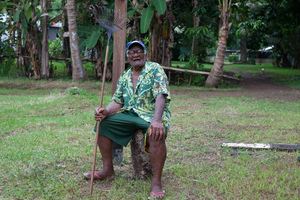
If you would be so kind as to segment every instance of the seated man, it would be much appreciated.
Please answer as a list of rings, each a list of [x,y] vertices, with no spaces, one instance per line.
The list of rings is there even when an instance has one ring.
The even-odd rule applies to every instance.
[[[132,41],[127,44],[127,57],[131,67],[124,72],[119,79],[116,92],[115,92],[111,103],[105,108],[95,108],[95,121],[101,121],[99,132],[99,137],[98,144],[103,160],[103,170],[95,172],[94,179],[113,179],[115,176],[112,157],[112,140],[126,147],[130,140],[138,129],[142,129],[145,140],[145,151],[150,154],[150,158],[153,171],[153,178],[151,184],[151,191],[150,196],[157,198],[163,198],[164,194],[161,183],[161,177],[163,168],[166,158],[166,149],[165,140],[170,124],[171,115],[170,110],[170,103],[171,99],[169,90],[167,77],[162,67],[157,63],[146,61],[147,57],[146,49],[143,43],[139,41]],[[85,178],[91,179],[91,172],[84,173]]]

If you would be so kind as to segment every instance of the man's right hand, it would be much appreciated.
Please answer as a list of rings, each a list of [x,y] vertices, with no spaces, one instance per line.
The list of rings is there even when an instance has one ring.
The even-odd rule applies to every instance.
[[[107,117],[107,112],[108,114],[107,109],[103,108],[99,108],[99,107],[95,109],[95,112],[94,116],[96,121],[99,121]]]

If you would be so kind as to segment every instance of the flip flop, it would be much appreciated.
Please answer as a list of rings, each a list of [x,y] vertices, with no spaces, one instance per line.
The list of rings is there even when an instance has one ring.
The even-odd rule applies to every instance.
[[[92,171],[88,171],[90,172],[84,173],[84,177],[86,180],[90,180],[91,179],[91,175]],[[100,177],[102,176],[100,176],[95,173],[94,174],[94,180],[102,180],[104,179]]]
[[[165,194],[165,192],[164,191],[155,193],[152,191],[151,192],[152,196],[148,197],[148,199],[154,199],[152,198],[156,199],[160,199],[164,198],[164,196],[160,198],[158,197],[156,197],[156,195],[161,194]]]

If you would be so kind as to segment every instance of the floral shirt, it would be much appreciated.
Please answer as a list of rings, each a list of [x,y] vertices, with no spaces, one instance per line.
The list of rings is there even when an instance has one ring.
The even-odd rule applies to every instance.
[[[116,91],[112,99],[114,102],[125,105],[119,110],[129,110],[133,109],[141,118],[148,122],[152,121],[155,111],[155,107],[156,97],[160,94],[165,94],[166,102],[162,118],[162,121],[166,129],[168,130],[170,126],[171,117],[170,108],[170,104],[171,98],[168,86],[169,85],[167,77],[162,67],[158,63],[152,62],[147,61],[139,76],[134,93],[133,92],[133,85],[131,77],[132,67],[125,71],[120,77],[118,82]]]

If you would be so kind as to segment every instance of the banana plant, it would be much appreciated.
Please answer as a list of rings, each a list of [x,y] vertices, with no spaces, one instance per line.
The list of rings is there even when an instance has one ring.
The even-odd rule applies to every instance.
[[[149,27],[155,11],[156,10],[160,16],[161,15],[166,11],[166,0],[149,0],[148,6],[142,12],[142,14],[140,24],[140,29],[141,33],[146,33]]]
[[[20,1],[15,1],[8,6],[7,7],[8,11],[13,12],[13,23],[12,27],[9,32],[11,40],[13,41],[12,35],[13,31],[18,30],[20,46],[20,55],[22,55],[24,50],[21,50],[22,48],[26,47],[30,54],[31,58],[31,64],[29,61],[21,65],[24,66],[26,77],[31,75],[31,69],[30,65],[32,65],[35,79],[41,79],[40,72],[39,62],[41,59],[40,51],[41,52],[40,45],[36,41],[40,41],[38,33],[38,25],[37,21],[42,17],[49,14],[42,12],[41,7],[38,0],[32,0],[30,1],[22,0]]]
[[[79,43],[80,50],[82,51],[86,48],[94,48],[98,42],[98,44],[100,43],[102,47],[104,43],[104,41],[107,41],[107,36],[104,37],[104,29],[99,26],[78,26],[77,29],[78,29]],[[108,58],[108,62],[111,59],[113,51],[113,48],[109,48]],[[102,58],[104,58],[106,53],[106,51],[104,48]],[[113,45],[113,44],[114,43],[110,44]]]
[[[28,27],[31,26],[35,26],[37,21],[38,20],[43,16],[49,14],[40,12],[41,11],[37,9],[35,10],[39,13],[32,18],[31,19],[32,10],[35,6],[31,4],[31,1],[27,1],[23,0],[17,5],[18,4],[14,4],[18,9],[19,10],[15,11],[13,17],[14,25],[12,28],[13,30],[16,29],[16,25],[19,21],[20,22],[21,32],[21,44],[23,48],[25,45],[26,38],[28,33]]]

